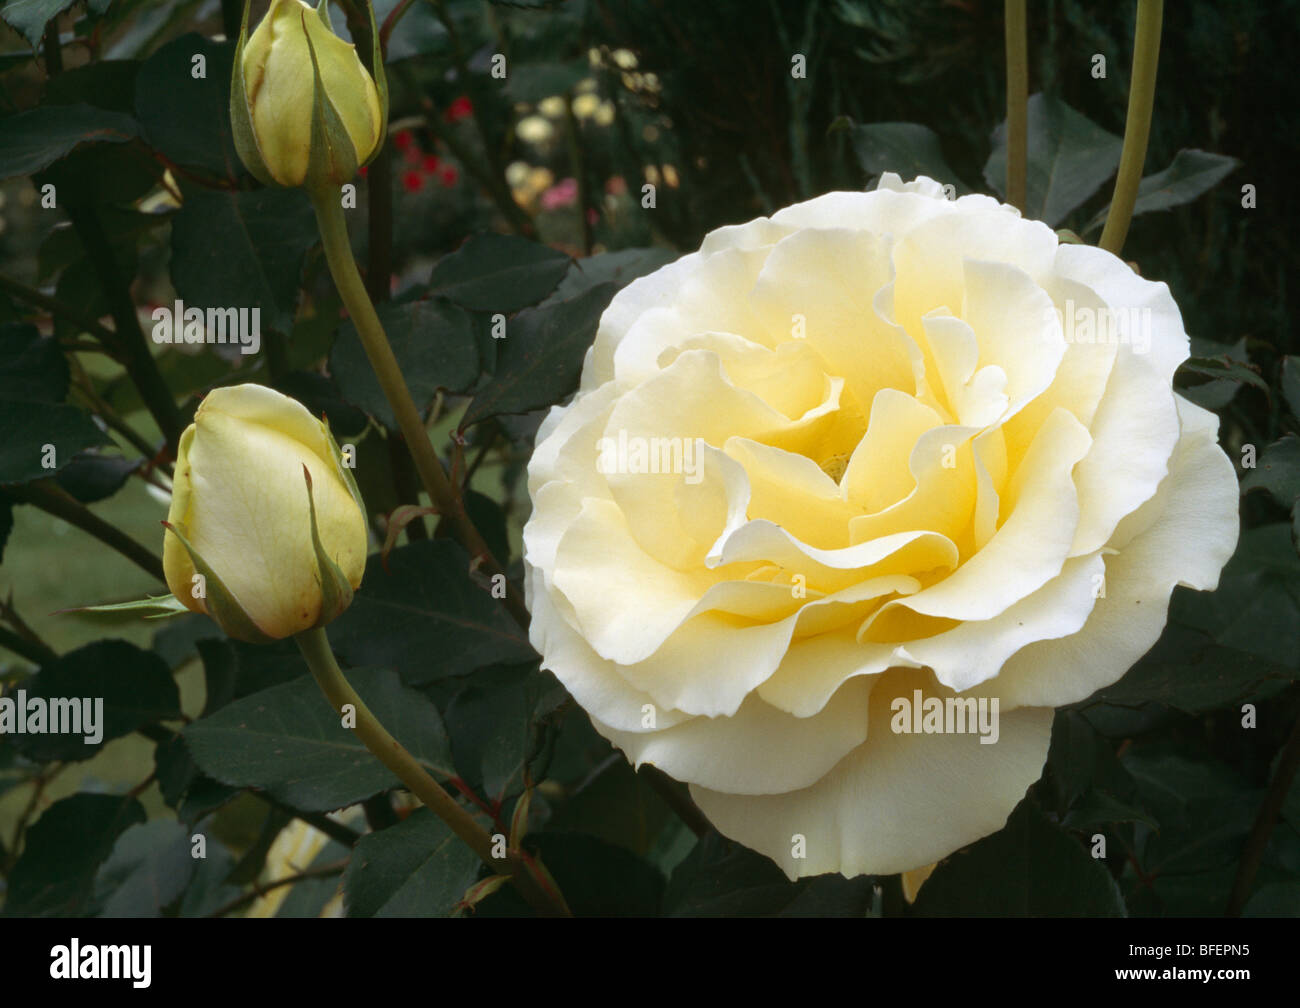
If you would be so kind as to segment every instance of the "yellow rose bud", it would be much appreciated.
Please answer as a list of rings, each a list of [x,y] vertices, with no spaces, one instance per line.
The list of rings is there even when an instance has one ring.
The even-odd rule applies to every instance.
[[[378,83],[364,68],[354,46],[332,33],[326,0],[316,9],[299,0],[274,0],[264,19],[245,41],[247,10],[236,56],[231,96],[231,118],[237,150],[250,172],[264,182],[287,186],[342,185],[376,154],[382,142],[386,116],[386,92],[380,59],[373,61],[378,70]]]
[[[363,575],[368,541],[364,509],[356,485],[326,424],[316,419],[298,402],[264,386],[246,384],[214,390],[205,397],[180,442],[164,546],[164,569],[169,589],[189,610],[210,614],[230,637],[256,642],[282,638],[331,622],[348,604]]]

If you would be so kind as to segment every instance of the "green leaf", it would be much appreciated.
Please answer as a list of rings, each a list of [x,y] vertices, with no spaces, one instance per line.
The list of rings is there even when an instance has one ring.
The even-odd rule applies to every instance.
[[[42,698],[48,706],[51,700],[77,700],[76,708],[83,708],[82,699],[103,700],[102,717],[97,726],[103,737],[91,744],[85,737],[84,709],[68,716],[82,722],[77,731],[60,734],[26,734],[15,739],[22,753],[37,761],[81,761],[96,755],[106,743],[129,734],[143,726],[161,720],[181,717],[179,692],[168,668],[158,656],[121,640],[100,640],[73,651],[48,664],[18,687],[25,691],[28,709],[35,698]],[[46,726],[54,719],[51,706]]]
[[[850,879],[833,874],[792,881],[769,859],[713,832],[702,837],[673,872],[663,901],[665,914],[675,917],[796,916],[867,916],[876,879],[868,875]]]
[[[1294,676],[1286,667],[1268,659],[1223,646],[1202,630],[1172,620],[1155,646],[1116,683],[1101,690],[1084,702],[1083,709],[1096,702],[1125,706],[1138,706],[1145,703],[1160,703],[1193,714],[1217,710],[1257,694],[1271,685],[1281,686]]]
[[[1164,170],[1141,179],[1132,215],[1136,216],[1143,213],[1164,210],[1193,201],[1231,173],[1240,163],[1237,159],[1196,149],[1184,149],[1177,152],[1172,163]],[[1110,209],[1109,205],[1086,224],[1085,232],[1102,227]]]
[[[1066,708],[1056,711],[1047,763],[1048,775],[1056,791],[1056,809],[1064,815],[1064,823],[1071,829],[1080,830],[1109,826],[1116,823],[1142,821],[1154,827],[1155,823],[1140,806],[1137,784],[1118,760],[1113,743],[1099,734],[1084,714],[1075,709]]]
[[[1138,783],[1143,802],[1160,824],[1159,832],[1151,831],[1139,835],[1137,858],[1147,876],[1189,876],[1220,870],[1231,870],[1240,857],[1243,843],[1252,826],[1264,793],[1262,788],[1249,788],[1241,775],[1227,765],[1210,760],[1202,753],[1184,756],[1177,753],[1134,749],[1125,755],[1123,763]],[[1227,890],[1219,890],[1217,913],[1221,913]]]
[[[9,877],[3,916],[14,917],[78,916],[86,914],[92,894],[93,881],[99,865],[110,856],[118,836],[131,826],[146,820],[145,810],[135,797],[81,793],[56,801],[27,832],[23,853]]]
[[[1158,828],[1158,823],[1143,809],[1135,804],[1124,801],[1104,790],[1090,790],[1077,801],[1063,819],[1063,825],[1072,830],[1084,832],[1111,827],[1120,823],[1141,823],[1151,828]]]
[[[129,115],[133,115],[136,80],[140,65],[138,60],[104,59],[65,69],[62,73],[48,79],[43,98],[44,105],[69,105],[84,104]]]
[[[503,800],[524,790],[526,767],[535,781],[541,777],[536,765],[547,755],[548,731],[544,721],[568,696],[552,676],[530,666],[481,670],[447,707],[447,722],[451,727],[454,762],[465,782],[492,800]]]
[[[1230,378],[1219,377],[1191,385],[1185,377],[1177,382],[1179,395],[1210,411],[1220,411],[1233,400],[1242,387],[1241,382]],[[1194,336],[1190,339],[1192,356],[1209,357],[1222,353],[1238,360],[1249,361],[1245,336],[1232,345],[1224,344]]]
[[[77,454],[57,473],[56,482],[73,497],[82,503],[93,503],[106,499],[116,493],[125,483],[131,474],[146,464],[143,458],[125,458],[119,455],[106,455],[94,448]]]
[[[400,783],[364,746],[330,706],[311,677],[305,677],[237,700],[186,727],[184,737],[197,766],[206,774],[225,785],[259,787],[281,801],[304,811],[331,811],[363,800]],[[402,685],[396,674],[385,669],[351,669],[346,675],[382,724],[431,772],[444,777],[452,773],[446,731],[436,708],[419,693]]]
[[[436,10],[431,4],[415,4],[407,9],[407,13],[393,26],[386,49],[387,65],[417,56],[429,56],[434,65],[450,66],[454,58],[449,36],[445,27],[438,18]],[[384,14],[382,3],[376,14],[382,18]]]
[[[145,137],[151,145],[174,163],[205,169],[225,178],[237,178],[242,170],[235,148],[230,125],[229,98],[234,42],[218,43],[192,32],[172,40],[152,54],[141,66],[137,80],[135,110]],[[196,79],[192,73],[192,58],[198,54],[205,58],[206,76]]]
[[[613,753],[606,761],[602,768],[580,784],[546,823],[547,830],[585,833],[624,847],[641,856],[648,856],[667,824],[676,820],[675,815],[642,774],[636,773],[621,753]]]
[[[203,716],[207,716],[233,700],[246,697],[272,686],[294,681],[309,671],[296,645],[289,639],[269,645],[253,645],[229,639],[199,639],[196,646],[203,664],[206,696]]]
[[[1286,402],[1293,416],[1300,419],[1300,356],[1290,355],[1283,360],[1281,383],[1281,388]]]
[[[91,447],[110,443],[107,436],[86,413],[74,406],[15,400],[0,400],[0,483],[19,483],[50,476],[69,463],[78,452]]]
[[[407,917],[452,916],[457,903],[476,879],[480,865],[479,858],[439,819],[426,809],[418,808],[404,821],[390,828],[364,836],[357,845],[343,878],[344,901],[349,917]]]
[[[664,899],[664,912],[671,916],[714,916],[767,915],[777,913],[794,898],[797,888],[771,860],[715,833],[709,833],[700,839],[691,852],[673,872]]]
[[[284,333],[291,325],[298,295],[303,256],[317,241],[315,218],[305,193],[299,189],[268,188],[255,191],[211,190],[186,187],[182,208],[173,215],[171,274],[173,285],[187,307],[212,307],[259,308],[261,325]]]
[[[444,297],[469,310],[508,314],[536,303],[552,291],[568,271],[572,260],[566,255],[547,246],[518,237],[491,233],[472,235],[459,249],[440,260],[434,267],[429,280],[429,294]]]
[[[1118,887],[1102,863],[1096,859],[1069,833],[1050,822],[1030,799],[1025,799],[1016,807],[1002,830],[973,844],[942,861],[920,891],[912,910],[919,916],[1089,916],[1124,916],[1126,911]]]
[[[1028,102],[1027,203],[1025,217],[1043,221],[1054,228],[1073,210],[1095,193],[1116,171],[1122,146],[1122,139],[1106,131],[1055,97],[1039,93],[1030,97]],[[993,189],[1004,196],[1006,191],[1006,126],[1004,121],[993,133],[994,148],[984,168],[984,177]]]
[[[556,403],[576,388],[585,354],[594,339],[600,318],[616,291],[614,284],[600,284],[566,301],[557,301],[522,311],[508,323],[505,338],[501,346],[493,380],[474,397],[462,421],[462,429],[490,416],[526,412]]]
[[[93,606],[75,607],[63,611],[96,615],[115,616],[124,616],[130,621],[138,619],[155,619],[181,615],[191,611],[171,594],[159,596],[148,596],[144,599]]]
[[[123,143],[138,135],[139,125],[131,116],[82,104],[41,106],[0,120],[0,181],[37,172],[50,166],[82,144],[107,143]]]
[[[217,782],[199,772],[180,734],[175,734],[157,744],[154,751],[155,771],[164,802],[176,811],[178,821],[190,825],[224,805],[243,790]]]
[[[1293,507],[1300,496],[1300,438],[1293,434],[1288,434],[1263,449],[1256,468],[1247,472],[1240,484],[1243,492],[1261,488],[1267,490],[1280,504],[1289,509]]]
[[[573,261],[563,279],[548,300],[567,300],[599,284],[610,283],[620,289],[636,279],[649,274],[680,257],[673,249],[658,247],[629,248],[603,253]]]
[[[178,823],[165,820],[155,820],[130,827],[118,837],[112,853],[99,869],[94,881],[94,903],[99,907],[98,916],[108,918],[156,918],[180,896],[190,882],[198,862],[192,855],[190,831]]]
[[[413,399],[423,413],[440,390],[456,393],[467,391],[477,380],[480,372],[479,354],[470,317],[458,307],[443,300],[421,300],[403,303],[384,303],[377,306],[377,311]],[[375,418],[391,431],[399,426],[369,361],[354,325],[349,321],[341,326],[330,356],[330,369],[344,398]]]
[[[895,172],[907,183],[922,174],[942,184],[953,184],[959,193],[968,191],[945,160],[938,135],[924,125],[904,122],[887,122],[852,125],[850,134],[853,148],[859,164],[869,176],[877,176],[884,172]]]
[[[1175,589],[1170,620],[1209,634],[1219,645],[1247,655],[1257,656],[1294,676],[1300,669],[1300,559],[1293,548],[1287,524],[1279,522],[1243,532],[1235,553],[1222,572],[1217,590],[1211,593]],[[1268,627],[1268,633],[1259,632],[1262,627]]]
[[[70,228],[54,228],[40,247],[40,271],[44,275],[59,274],[54,299],[75,311],[84,319],[98,319],[112,311],[100,280],[100,271],[88,257],[77,231]],[[138,221],[151,221],[154,227],[162,220],[161,214],[153,217],[100,203],[93,209],[87,209],[86,214],[98,217],[123,279],[128,284],[133,281],[139,264],[139,241],[148,229],[134,226]],[[85,161],[88,155],[104,149],[115,153],[118,148],[92,148],[75,154],[59,166],[60,175],[82,178],[103,168],[110,175],[113,171],[103,165],[74,165],[72,161]],[[73,338],[85,331],[85,326],[67,319],[59,313],[52,322],[56,338]],[[83,203],[99,200],[98,181],[77,181],[75,199]],[[69,188],[60,182],[59,192]]]
[[[386,571],[379,555],[370,555],[361,585],[350,608],[330,626],[331,639],[340,658],[353,665],[377,665],[396,669],[407,683],[417,685],[448,676],[463,675],[485,665],[529,660],[534,655],[525,633],[511,617],[500,600],[469,578],[469,555],[449,538],[419,541],[390,552]]]
[[[72,6],[75,0],[10,0],[0,12],[0,17],[11,27],[23,35],[33,48],[38,48],[47,23]]]
[[[17,400],[54,403],[61,403],[66,398],[70,379],[68,365],[55,338],[42,336],[35,326],[25,323],[6,323],[0,326],[0,400]]]
[[[1250,385],[1268,392],[1268,386],[1255,367],[1247,361],[1238,360],[1227,353],[1213,357],[1192,357],[1182,363],[1179,369],[1180,374],[1186,373],[1206,376],[1212,379],[1226,379]]]
[[[32,181],[39,190],[48,182],[55,186],[59,206],[95,205],[94,212],[99,213],[105,206],[130,203],[142,198],[157,186],[165,170],[142,143],[95,143],[81,146],[34,176]],[[128,249],[117,249],[121,255],[134,257],[135,249],[133,243]]]
[[[178,913],[179,917],[202,917],[211,915],[241,895],[240,887],[228,883],[228,878],[235,865],[234,859],[224,846],[209,835],[207,858],[198,860],[193,877],[183,896]]]

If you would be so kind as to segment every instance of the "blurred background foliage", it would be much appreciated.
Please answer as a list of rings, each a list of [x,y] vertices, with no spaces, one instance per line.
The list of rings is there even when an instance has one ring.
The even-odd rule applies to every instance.
[[[1177,591],[1166,637],[1122,682],[1059,716],[1046,772],[1004,831],[943,864],[909,909],[897,879],[785,881],[770,863],[708,832],[698,838],[540,673],[517,629],[499,648],[445,634],[447,613],[428,602],[429,631],[392,634],[384,593],[429,594],[464,563],[433,522],[389,523],[395,507],[418,501],[417,481],[333,291],[301,193],[258,190],[234,157],[225,110],[239,4],[228,0],[10,0],[0,17],[0,317],[5,343],[0,398],[30,401],[34,382],[51,382],[43,405],[70,403],[97,416],[101,431],[56,478],[62,492],[155,551],[166,506],[167,426],[185,422],[205,390],[255,380],[294,395],[360,446],[358,477],[373,517],[374,545],[397,540],[390,583],[374,575],[353,617],[330,630],[345,664],[392,668],[401,682],[374,676],[375,696],[429,707],[426,747],[447,757],[443,777],[488,795],[489,816],[506,823],[530,782],[537,844],[577,909],[613,913],[1199,913],[1300,913],[1300,788],[1284,795],[1275,829],[1253,834],[1299,703],[1300,571],[1293,548],[1300,383],[1287,281],[1299,274],[1294,173],[1300,86],[1292,62],[1300,16],[1296,0],[1187,1],[1167,5],[1147,172],[1170,198],[1135,218],[1124,253],[1145,275],[1171,285],[1197,355],[1178,377],[1187,394],[1222,415],[1221,442],[1235,461],[1252,444],[1265,464],[1245,479],[1242,546],[1214,595]],[[377,0],[392,95],[389,144],[359,183],[352,239],[409,379],[493,549],[514,561],[528,501],[520,481],[542,408],[571,389],[600,311],[618,286],[697,246],[706,233],[833,189],[869,188],[882,170],[938,175],[961,191],[991,191],[1004,103],[1002,4],[993,0]],[[1,675],[12,688],[60,655],[74,676],[106,662],[100,638],[128,640],[135,651],[112,653],[145,683],[163,667],[179,684],[94,755],[43,759],[0,737],[0,859],[11,913],[450,913],[478,866],[404,861],[401,844],[435,848],[440,828],[374,779],[354,779],[346,793],[236,773],[221,753],[250,744],[231,726],[244,696],[295,704],[296,653],[229,643],[203,620],[116,624],[61,609],[158,591],[154,578],[30,499],[27,481],[12,476],[0,508]],[[1043,113],[1038,149],[1075,189],[1048,222],[1095,242],[1123,132],[1135,4],[1045,0],[1029,5],[1030,90]],[[260,304],[265,350],[178,346],[153,348],[175,415],[149,398],[121,353],[108,352],[87,320],[111,320],[116,332],[180,296],[190,305]],[[490,335],[492,311],[509,292],[518,323],[542,332],[562,309],[571,332],[544,397],[534,400]],[[78,824],[82,850],[46,856],[34,848]],[[207,861],[184,856],[194,823],[213,839]],[[483,900],[479,913],[521,910],[505,890]],[[343,0],[348,31],[366,31],[356,0]],[[1065,880],[1057,893],[1026,885],[1045,873]],[[1101,865],[1086,854],[1099,834],[1111,845]],[[1258,728],[1241,728],[1243,702],[1257,705]],[[60,193],[57,209],[40,206],[46,181]],[[289,741],[309,764],[316,739]],[[470,627],[493,625],[466,600]]]

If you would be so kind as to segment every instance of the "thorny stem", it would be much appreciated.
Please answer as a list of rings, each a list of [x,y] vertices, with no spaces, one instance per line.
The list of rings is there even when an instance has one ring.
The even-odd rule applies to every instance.
[[[1259,811],[1246,845],[1231,892],[1226,911],[1227,916],[1240,916],[1250,894],[1255,876],[1268,845],[1270,835],[1300,767],[1300,717],[1297,718],[1279,756],[1276,771]]]
[[[161,560],[144,546],[116,527],[93,513],[52,480],[44,479],[6,488],[6,493],[16,501],[32,504],[49,514],[62,519],[98,539],[159,581],[166,582]]]
[[[457,803],[407,750],[386,730],[346,679],[333,655],[324,628],[316,628],[296,635],[295,640],[320,688],[336,711],[341,713],[348,704],[355,718],[353,731],[357,738],[477,855],[497,874],[510,874],[523,897],[540,913],[547,916],[570,916],[567,904],[539,864],[516,850],[508,850],[505,858],[494,858],[492,838],[466,809]]]
[[[311,194],[328,264],[343,302],[350,314],[372,368],[395,415],[425,489],[441,514],[450,518],[461,542],[471,554],[472,563],[477,563],[491,578],[500,575],[506,592],[504,600],[508,609],[521,626],[527,626],[529,617],[523,601],[467,514],[461,496],[451,484],[436,454],[385,333],[357,269],[349,241],[338,190],[328,187]]]

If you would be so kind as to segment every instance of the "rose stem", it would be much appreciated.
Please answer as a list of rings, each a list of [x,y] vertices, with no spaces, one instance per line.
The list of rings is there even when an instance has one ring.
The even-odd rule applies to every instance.
[[[101,541],[160,582],[166,581],[161,560],[145,547],[115,526],[96,515],[52,479],[41,479],[22,485],[8,486],[5,491],[8,496],[19,502],[31,504],[51,515],[62,519]]]
[[[1148,144],[1156,81],[1162,20],[1163,0],[1138,0],[1134,46],[1134,58],[1123,146],[1114,192],[1099,245],[1103,249],[1118,255],[1125,242],[1136,200]]]
[[[95,205],[74,197],[65,203],[65,211],[85,250],[105,296],[114,327],[112,339],[104,343],[115,358],[120,360],[163,436],[170,454],[174,457],[183,427],[179,410],[148,347],[130,292],[129,278],[123,275]],[[44,39],[47,77],[52,78],[63,72],[63,64],[57,18],[47,23]],[[107,331],[101,325],[88,331],[102,338]]]
[[[316,681],[335,710],[341,714],[345,705],[351,705],[355,715],[354,735],[477,855],[497,874],[509,874],[525,899],[540,913],[547,916],[569,916],[570,912],[560,893],[544,882],[545,876],[517,851],[510,850],[504,859],[492,857],[493,842],[486,830],[435,781],[421,765],[383,726],[352,687],[337,664],[323,627],[296,634],[295,640]]]
[[[368,359],[393,410],[424,486],[440,513],[450,517],[462,544],[490,576],[501,575],[506,593],[505,602],[508,609],[521,626],[528,626],[529,615],[523,601],[467,514],[463,501],[450,482],[435,452],[384,331],[357,269],[349,241],[338,188],[324,187],[311,194],[327,261],[338,290],[360,337]]]
[[[1027,200],[1027,120],[1028,74],[1026,10],[1026,0],[1005,0],[1005,34],[1007,109],[1006,188],[1008,202],[1024,213]]]
[[[1225,916],[1239,917],[1251,893],[1255,876],[1267,848],[1270,835],[1300,769],[1300,718],[1297,718],[1278,758],[1275,772],[1248,839],[1229,898]]]

